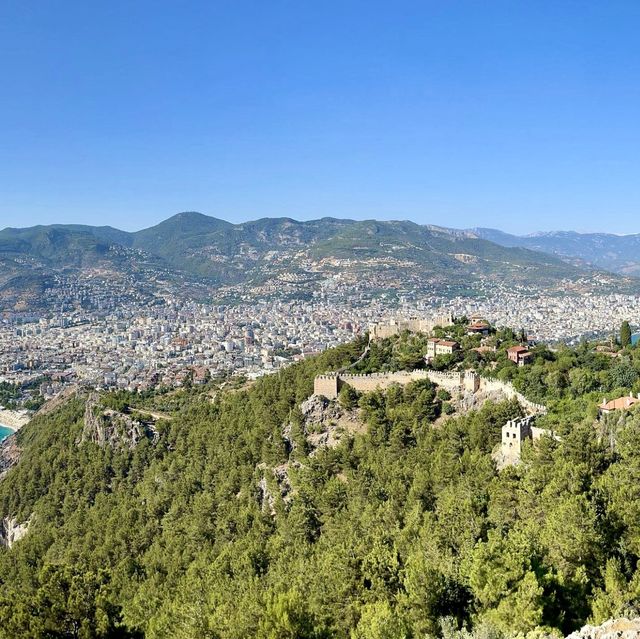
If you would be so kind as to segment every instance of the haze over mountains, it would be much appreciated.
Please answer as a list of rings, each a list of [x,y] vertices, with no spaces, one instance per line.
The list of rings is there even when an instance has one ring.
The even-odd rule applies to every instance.
[[[358,221],[329,218],[301,222],[286,218],[265,218],[237,225],[192,211],[175,215],[155,226],[136,232],[126,232],[107,226],[62,225],[40,226],[22,229],[8,228],[0,231],[0,291],[2,308],[10,308],[26,295],[26,306],[41,298],[42,292],[56,285],[53,277],[78,276],[126,279],[134,286],[145,286],[154,293],[165,287],[204,286],[211,290],[234,285],[266,286],[279,281],[311,284],[335,274],[381,290],[397,288],[399,283],[414,287],[431,286],[436,289],[451,286],[472,288],[480,282],[535,284],[552,288],[587,277],[586,265],[635,275],[640,265],[632,260],[633,238],[600,235],[558,234],[522,238],[487,229],[462,231],[404,221]],[[612,278],[612,286],[636,286],[632,280]]]
[[[558,231],[517,236],[499,230],[487,228],[476,228],[471,230],[472,234],[505,247],[521,247],[556,255],[579,266],[600,268],[617,273],[636,276],[640,275],[640,234],[618,235],[603,233],[579,233],[572,231]]]

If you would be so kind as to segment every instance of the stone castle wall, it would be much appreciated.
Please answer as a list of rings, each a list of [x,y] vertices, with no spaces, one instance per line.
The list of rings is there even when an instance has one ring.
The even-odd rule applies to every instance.
[[[535,418],[533,414],[521,418],[510,420],[502,427],[502,435],[499,464],[500,467],[517,464],[520,459],[523,441],[531,437],[532,423]],[[541,431],[544,429],[536,429]]]
[[[338,386],[339,382],[338,377],[336,374],[317,375],[314,380],[314,394],[323,396],[329,399],[333,399],[337,398],[339,389]]]
[[[474,371],[456,372],[443,372],[427,370],[414,370],[412,371],[401,371],[388,373],[352,374],[333,373],[317,376],[314,381],[314,394],[324,396],[330,399],[336,399],[343,383],[348,384],[359,392],[369,392],[379,389],[385,389],[394,384],[404,385],[417,380],[426,379],[449,391],[456,391],[465,390],[475,393],[481,388],[481,379]]]
[[[546,413],[547,409],[544,405],[538,404],[529,400],[516,390],[512,383],[485,377],[480,378],[480,390],[487,392],[500,392],[510,399],[515,397],[525,410],[531,413],[538,414],[542,414]]]
[[[428,379],[435,384],[451,392],[463,390],[474,393],[480,391],[488,393],[494,392],[504,394],[508,399],[516,398],[523,408],[530,414],[546,414],[546,407],[529,400],[516,390],[512,383],[490,378],[481,377],[473,371],[445,372],[426,370],[414,370],[385,373],[359,374],[337,374],[333,373],[317,376],[314,381],[314,394],[324,396],[330,399],[336,399],[342,383],[347,383],[356,390],[362,392],[369,392],[379,389],[386,389],[392,384],[404,385],[420,379]]]
[[[370,326],[370,335],[372,340],[379,340],[398,335],[405,330],[416,333],[431,333],[436,326],[448,326],[454,323],[453,313],[449,312],[440,314],[428,319],[420,319],[416,318],[392,320],[385,322],[381,322],[375,323]]]
[[[528,415],[518,419],[508,421],[502,428],[502,438],[498,456],[495,458],[499,469],[519,463],[523,441],[527,439],[537,440],[546,435],[559,439],[548,430],[532,426],[536,416],[547,412],[547,408],[543,405],[532,402],[519,393],[511,383],[489,378],[483,378],[473,371],[445,372],[426,370],[414,370],[385,373],[359,374],[341,374],[333,373],[317,376],[314,381],[314,394],[324,396],[330,399],[336,399],[342,385],[347,384],[360,392],[370,392],[379,389],[385,389],[394,384],[404,385],[420,379],[427,379],[438,386],[452,392],[466,391],[473,393],[480,391],[488,393],[494,392],[503,394],[508,398],[516,398]]]
[[[378,389],[385,389],[394,384],[404,385],[417,380],[424,379],[428,379],[427,371],[418,370],[412,371],[403,371],[388,373],[377,373],[358,375],[359,374],[343,375],[339,376],[340,382],[348,384],[358,391],[363,392],[369,392]]]

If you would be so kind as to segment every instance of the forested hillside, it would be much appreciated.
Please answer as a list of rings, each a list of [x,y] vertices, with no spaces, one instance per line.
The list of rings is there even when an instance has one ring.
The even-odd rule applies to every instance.
[[[531,398],[550,406],[543,423],[562,437],[526,446],[522,464],[497,472],[491,456],[506,420],[522,413],[516,402],[487,402],[465,413],[452,408],[454,399],[425,380],[365,395],[344,391],[336,404],[324,405],[328,421],[317,421],[308,402],[314,375],[356,360],[365,343],[356,342],[293,366],[250,385],[237,382],[130,396],[122,393],[90,398],[84,391],[54,411],[37,417],[17,435],[22,459],[0,482],[0,518],[30,523],[27,536],[0,551],[0,637],[317,638],[389,639],[462,636],[509,637],[539,629],[565,634],[586,622],[637,611],[640,600],[640,489],[640,416],[633,411],[596,419],[601,396],[639,390],[640,351],[630,348],[599,354],[591,344],[553,352],[540,345],[534,349],[534,362],[525,370],[507,362],[503,349],[517,337],[505,330],[492,336],[496,350],[473,351],[480,338],[464,337],[461,356],[434,362],[443,369],[470,365],[512,382]],[[425,337],[405,335],[375,345],[360,366],[361,371],[419,366]],[[134,434],[125,416],[135,415],[135,408],[163,415],[146,435]]]

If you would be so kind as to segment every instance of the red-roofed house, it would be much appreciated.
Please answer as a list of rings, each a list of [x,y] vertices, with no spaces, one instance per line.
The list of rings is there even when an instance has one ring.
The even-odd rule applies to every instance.
[[[617,399],[609,401],[603,398],[603,402],[598,406],[602,414],[606,414],[616,410],[626,410],[640,403],[640,398],[637,398],[630,394],[629,396],[621,397]]]
[[[514,346],[507,349],[507,354],[508,358],[519,366],[523,366],[526,364],[531,362],[533,356],[531,352],[528,351],[528,349],[522,346]]]
[[[475,334],[488,335],[489,333],[490,325],[485,321],[475,321],[468,325],[467,330],[468,334]]]

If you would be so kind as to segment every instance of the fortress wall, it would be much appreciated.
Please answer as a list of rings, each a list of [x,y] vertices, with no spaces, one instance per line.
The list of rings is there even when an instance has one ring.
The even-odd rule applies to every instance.
[[[463,385],[463,374],[461,373],[431,371],[427,371],[427,375],[430,381],[448,391],[457,390]]]
[[[531,426],[531,436],[533,440],[537,440],[544,436],[550,436],[557,441],[561,441],[561,438],[554,433],[554,432],[547,429]]]
[[[463,388],[474,393],[478,391],[501,393],[509,399],[516,398],[527,413],[538,414],[544,414],[547,410],[545,406],[531,402],[515,389],[511,383],[491,378],[482,378],[473,371],[459,372],[443,372],[428,370],[415,370],[386,373],[358,374],[329,374],[317,376],[314,381],[314,394],[322,395],[330,399],[336,399],[342,383],[347,383],[359,392],[370,392],[378,389],[385,389],[394,384],[404,385],[419,379],[428,379],[433,383],[449,391],[457,391]]]
[[[385,389],[394,384],[404,385],[416,380],[423,379],[428,379],[427,371],[415,370],[417,371],[404,371],[389,373],[378,373],[359,375],[340,375],[340,381],[344,383],[348,384],[358,391],[363,392],[369,392],[378,389]]]
[[[502,392],[508,399],[517,398],[524,409],[532,413],[546,413],[547,410],[545,406],[536,403],[529,400],[516,390],[514,386],[509,382],[505,382],[491,378],[480,378],[480,382],[479,389],[486,392]]]
[[[386,322],[373,323],[370,327],[370,334],[373,340],[379,340],[397,335],[406,330],[415,333],[431,333],[436,326],[448,326],[454,323],[452,312],[439,314],[429,319],[421,319],[417,318],[393,320]]]

